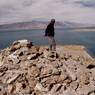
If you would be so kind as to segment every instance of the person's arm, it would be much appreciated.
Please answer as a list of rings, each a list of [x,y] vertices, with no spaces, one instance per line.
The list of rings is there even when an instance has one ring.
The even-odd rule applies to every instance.
[[[45,36],[47,36],[47,27],[45,31]]]
[[[48,36],[49,26],[50,25],[48,25],[45,31],[45,36]]]

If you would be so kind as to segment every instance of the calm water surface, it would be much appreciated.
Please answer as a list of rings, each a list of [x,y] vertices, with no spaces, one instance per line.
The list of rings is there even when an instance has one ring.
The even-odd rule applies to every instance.
[[[72,30],[66,30],[60,29],[56,29],[55,33],[56,31],[56,33],[55,37],[57,44],[68,45],[68,44],[71,45],[69,44],[76,45],[84,45],[87,49],[89,53],[93,56],[95,56],[95,32],[89,32],[91,31],[85,32],[80,31],[82,32],[76,32]],[[44,30],[14,30],[10,31],[0,31],[0,49],[2,49],[7,47],[12,44],[12,42],[16,40],[27,39],[33,42],[34,44],[39,45],[47,45],[48,43],[47,39],[43,36],[44,34]]]

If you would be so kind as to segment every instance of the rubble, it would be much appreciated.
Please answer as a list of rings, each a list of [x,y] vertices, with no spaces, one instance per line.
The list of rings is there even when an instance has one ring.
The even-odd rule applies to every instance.
[[[28,40],[20,40],[13,42],[13,44],[9,47],[0,51],[0,95],[95,95],[95,63],[94,59],[90,56],[88,54],[85,50],[83,46],[57,46],[57,50],[53,52],[48,49],[47,47],[43,46],[34,46],[31,41],[30,43]]]

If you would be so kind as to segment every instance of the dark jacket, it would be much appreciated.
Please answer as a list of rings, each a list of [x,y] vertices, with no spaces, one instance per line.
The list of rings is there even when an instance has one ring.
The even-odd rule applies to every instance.
[[[47,27],[45,31],[45,36],[53,36],[53,38],[55,34],[54,29],[54,24],[52,24],[50,23]]]

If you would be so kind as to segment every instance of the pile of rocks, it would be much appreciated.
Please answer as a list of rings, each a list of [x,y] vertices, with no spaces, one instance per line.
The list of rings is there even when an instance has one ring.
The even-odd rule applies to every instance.
[[[15,41],[11,46],[3,50],[1,50],[0,55],[0,95],[95,95],[95,64],[93,59],[88,58],[78,55],[77,54],[73,56],[72,52],[71,54],[61,51],[61,53],[57,52],[53,52],[48,50],[48,48],[35,46],[30,42],[26,40],[18,40],[20,41]]]

